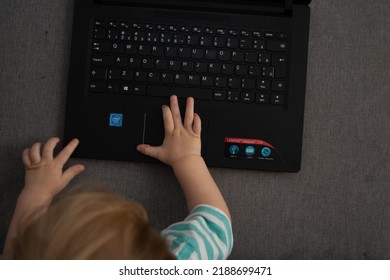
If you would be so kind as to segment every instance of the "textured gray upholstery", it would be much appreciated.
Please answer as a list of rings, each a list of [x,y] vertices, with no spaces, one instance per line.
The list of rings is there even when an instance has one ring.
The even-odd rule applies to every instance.
[[[238,259],[390,259],[390,40],[390,2],[386,0],[365,1],[361,0],[314,0],[311,6],[311,21],[302,163],[302,170],[296,174],[220,169],[210,169],[226,199],[231,211],[235,236],[235,245],[230,258]],[[63,131],[73,9],[73,1],[58,0],[44,1],[18,0],[1,0],[0,6],[0,242],[3,243],[18,193],[23,185],[23,170],[20,158],[22,150],[36,141],[44,141],[52,136],[63,136]],[[186,206],[180,188],[170,168],[165,165],[76,159],[71,159],[72,163],[83,162],[87,170],[72,185],[87,181],[102,182],[115,192],[143,203],[150,216],[151,224],[160,229],[186,216]]]

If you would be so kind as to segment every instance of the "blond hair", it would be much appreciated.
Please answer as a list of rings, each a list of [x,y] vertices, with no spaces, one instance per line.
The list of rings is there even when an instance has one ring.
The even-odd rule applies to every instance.
[[[90,190],[74,192],[62,198],[57,202],[50,205],[46,212],[21,229],[13,243],[14,259],[174,259],[168,248],[164,239],[148,225],[146,212],[140,204],[128,201],[108,192],[101,190]]]

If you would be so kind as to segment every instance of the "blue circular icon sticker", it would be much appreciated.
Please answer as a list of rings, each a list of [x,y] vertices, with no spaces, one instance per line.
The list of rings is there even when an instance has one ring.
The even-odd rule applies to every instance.
[[[232,155],[237,155],[239,151],[239,147],[236,145],[231,145],[229,148],[229,153]]]
[[[255,148],[252,146],[247,146],[245,150],[245,154],[248,156],[253,156],[255,153]]]
[[[261,151],[261,155],[264,157],[269,157],[271,154],[271,149],[268,147],[264,147]]]

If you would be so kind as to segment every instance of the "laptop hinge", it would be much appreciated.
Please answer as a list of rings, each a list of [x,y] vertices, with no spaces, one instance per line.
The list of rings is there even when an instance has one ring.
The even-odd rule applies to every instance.
[[[285,1],[284,8],[284,13],[287,15],[292,15],[293,5],[293,0],[285,0],[284,3]]]
[[[173,9],[189,9],[193,11],[202,11],[206,10],[212,12],[229,12],[234,11],[238,13],[258,14],[261,13],[266,14],[287,15],[286,8],[290,6],[289,10],[291,14],[293,0],[279,0],[275,2],[269,0],[265,0],[263,5],[254,5],[255,1],[241,1],[243,2],[229,0],[223,5],[216,5],[219,3],[215,1],[208,1],[204,0],[202,1],[190,0],[186,1],[178,0],[163,1],[153,0],[145,0],[141,1],[137,0],[91,0],[96,3],[103,5],[118,5],[138,7],[145,7],[150,8],[155,7]]]

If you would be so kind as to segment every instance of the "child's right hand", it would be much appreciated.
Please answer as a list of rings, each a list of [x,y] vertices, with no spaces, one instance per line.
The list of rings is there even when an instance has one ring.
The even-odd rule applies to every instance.
[[[152,146],[145,144],[138,145],[137,150],[146,155],[157,159],[173,167],[183,159],[193,156],[201,156],[201,143],[200,139],[201,133],[201,120],[198,114],[194,113],[194,99],[191,97],[187,98],[184,125],[181,116],[177,96],[170,96],[170,107],[163,105],[162,108],[165,133],[165,137],[162,145],[157,147]]]

